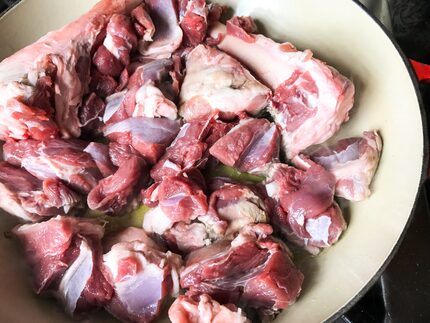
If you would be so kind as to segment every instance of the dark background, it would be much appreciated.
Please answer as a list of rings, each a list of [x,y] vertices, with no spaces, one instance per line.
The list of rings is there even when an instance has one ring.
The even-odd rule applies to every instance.
[[[344,315],[335,322],[337,323],[350,322],[377,323],[430,322],[430,217],[428,200],[430,185],[427,181],[421,190],[416,210],[412,222],[396,255],[378,281],[361,300]],[[379,0],[388,2],[392,25],[393,35],[406,55],[410,58],[430,65],[430,0]],[[427,119],[430,114],[430,83],[420,83],[420,88],[424,104],[428,112]],[[0,0],[0,13],[18,1],[16,0]]]

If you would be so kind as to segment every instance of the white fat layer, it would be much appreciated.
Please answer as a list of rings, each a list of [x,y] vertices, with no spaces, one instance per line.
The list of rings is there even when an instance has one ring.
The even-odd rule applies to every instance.
[[[65,309],[68,314],[72,315],[76,308],[77,303],[87,283],[91,276],[93,269],[93,254],[91,249],[84,239],[82,240],[78,257],[68,269],[62,279],[59,288],[59,294],[65,305]]]
[[[112,117],[118,110],[122,103],[125,97],[125,95],[127,91],[123,91],[121,92],[115,93],[106,98],[106,104],[105,111],[103,117],[103,122],[105,123],[109,121]]]
[[[280,190],[279,185],[276,181],[273,181],[273,182],[266,184],[265,189],[266,187],[266,191],[269,196],[269,197],[276,198],[278,195]]]
[[[147,232],[152,233],[163,234],[167,229],[171,228],[173,224],[171,220],[167,217],[159,206],[158,206],[146,212],[143,222],[143,229]]]
[[[0,207],[7,212],[20,218],[27,221],[34,221],[36,217],[31,216],[31,214],[25,210],[19,202],[18,197],[12,192],[4,185],[0,182],[0,192],[1,198],[0,203]]]
[[[323,215],[315,219],[308,219],[306,223],[306,228],[307,232],[311,235],[311,239],[315,241],[320,241],[324,242],[328,247],[329,245],[329,241],[328,243],[329,235],[329,230],[331,223],[331,218]]]

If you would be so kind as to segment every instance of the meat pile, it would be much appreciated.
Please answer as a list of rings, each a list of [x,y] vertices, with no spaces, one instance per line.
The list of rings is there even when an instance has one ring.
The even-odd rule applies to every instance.
[[[167,304],[171,304],[168,314],[171,322],[247,322],[271,319],[280,311],[289,307],[299,296],[304,277],[294,262],[288,244],[303,248],[313,254],[336,243],[347,226],[337,200],[361,201],[371,196],[370,185],[380,158],[382,143],[377,131],[365,131],[361,136],[343,139],[331,145],[325,144],[347,119],[354,100],[354,84],[336,70],[315,58],[310,50],[299,51],[290,43],[278,43],[256,32],[256,25],[250,17],[233,17],[224,24],[220,22],[224,7],[198,0],[102,0],[94,8],[74,22],[45,36],[0,63],[0,139],[4,141],[0,172],[1,208],[25,222],[12,229],[22,246],[31,269],[35,292],[56,297],[70,316],[79,317],[102,307],[123,322],[151,322],[160,317]],[[113,230],[108,219],[120,219],[142,205],[149,207],[140,226]]]

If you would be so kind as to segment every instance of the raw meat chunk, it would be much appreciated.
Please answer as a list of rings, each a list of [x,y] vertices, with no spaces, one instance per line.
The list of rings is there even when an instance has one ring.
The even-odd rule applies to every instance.
[[[184,222],[179,222],[175,224],[174,223],[173,227],[164,232],[162,237],[166,242],[170,250],[177,250],[181,253],[187,254],[192,251],[200,248],[210,244],[210,240],[204,224],[197,222],[195,222],[188,224]]]
[[[186,295],[180,295],[171,306],[169,310],[169,318],[172,323],[222,323],[226,322],[233,323],[248,323],[250,322],[240,308],[238,308],[233,304],[222,305],[206,294],[196,296]]]
[[[134,156],[123,162],[116,172],[112,175],[103,179],[89,192],[87,200],[89,208],[107,213],[117,213],[126,207],[145,184],[147,183],[148,177],[145,161],[137,156]]]
[[[33,273],[35,293],[52,292],[64,304],[66,312],[71,315],[84,311],[88,311],[105,305],[112,298],[112,287],[104,277],[100,268],[102,251],[100,242],[104,233],[103,225],[94,220],[58,216],[48,221],[34,224],[27,224],[16,227],[13,231],[22,244],[29,264]]]
[[[280,44],[260,34],[249,34],[236,21],[229,21],[235,28],[229,28],[219,23],[215,24],[211,31],[212,37],[218,37],[219,33],[223,36],[217,47],[233,56],[249,68],[274,91],[271,107],[271,111],[276,123],[282,130],[283,146],[289,158],[293,158],[301,151],[312,145],[322,143],[333,135],[339,128],[342,123],[348,120],[348,112],[352,108],[354,99],[354,87],[351,81],[346,78],[333,68],[312,57],[313,53],[309,50],[299,51],[289,43]]]
[[[382,143],[381,139],[376,131],[368,131],[363,133],[362,137],[354,137],[340,140],[332,146],[324,147],[309,151],[310,158],[324,167],[334,175],[336,179],[336,195],[352,201],[360,201],[365,199],[370,196],[371,192],[369,186],[376,171],[378,164],[382,148]]]
[[[189,288],[191,293],[206,293],[222,304],[243,301],[249,306],[275,312],[286,308],[294,302],[300,292],[303,279],[302,273],[295,267],[290,258],[289,252],[286,247],[269,237],[271,230],[271,226],[259,224],[251,230],[242,233],[233,240],[221,240],[209,246],[197,250],[188,255],[184,270],[181,273],[181,288]]]
[[[187,171],[193,168],[200,167],[204,167],[208,158],[208,153],[207,149],[219,138],[226,134],[232,126],[221,121],[210,118],[197,119],[183,125],[180,131],[173,142],[166,150],[165,154],[151,170],[151,177],[156,181],[161,181],[164,176],[174,176]]]
[[[209,209],[208,213],[197,218],[206,225],[206,229],[209,235],[213,239],[230,238],[234,238],[237,233],[243,228],[250,224],[269,222],[268,210],[262,198],[248,186],[239,184],[230,184],[226,183],[209,195]]]
[[[106,99],[107,103],[106,109],[103,117],[103,121],[108,124],[118,122],[131,117],[149,117],[147,118],[165,117],[174,121],[177,117],[177,109],[175,104],[166,98],[160,90],[156,87],[152,81],[149,81],[138,88],[133,88],[128,91],[124,91],[113,94]]]
[[[91,142],[84,150],[84,152],[89,153],[96,164],[99,170],[103,177],[107,177],[111,175],[116,172],[116,167],[112,163],[109,156],[109,147],[103,144],[95,142]]]
[[[79,136],[81,131],[78,113],[78,109],[90,81],[90,66],[92,50],[99,40],[99,36],[105,28],[113,14],[127,14],[142,2],[137,0],[122,1],[102,0],[87,13],[75,21],[56,31],[49,33],[34,43],[17,52],[0,63],[0,112],[2,116],[0,124],[0,138],[5,139],[11,138],[18,139],[32,138],[42,140],[54,137],[58,130],[54,123],[49,120],[50,114],[43,114],[39,106],[27,105],[22,101],[32,95],[22,96],[22,91],[16,92],[15,89],[24,86],[26,94],[41,92],[39,84],[49,77],[52,84],[50,88],[53,95],[53,104],[50,109],[55,112],[55,120],[62,134],[66,138]]]
[[[69,209],[79,203],[80,199],[78,195],[67,187],[61,182],[55,179],[48,179],[43,182],[32,175],[23,169],[16,168],[4,162],[0,163],[0,190],[1,194],[0,207],[9,213],[27,221],[36,221],[41,220],[45,217],[54,216],[60,213],[68,213]]]
[[[34,138],[40,140],[57,137],[59,131],[57,125],[51,120],[52,114],[41,108],[24,103],[29,101],[32,96],[37,95],[37,90],[30,86],[22,84],[18,82],[12,82],[8,84],[2,82],[0,74],[0,140],[15,139],[21,139]],[[1,63],[0,65],[0,72],[1,74]]]
[[[179,122],[162,118],[155,118],[138,117],[127,119],[109,126],[106,128],[104,133],[108,138],[121,144],[131,145],[135,149],[143,156],[148,163],[153,164],[157,162],[164,152],[165,148],[173,141],[180,129],[180,125]]]
[[[237,60],[226,54],[216,49],[203,45],[198,45],[188,54],[186,62],[186,74],[182,86],[180,96],[180,115],[187,121],[208,115],[213,115],[219,113],[220,117],[226,119],[231,119],[246,112],[253,115],[258,114],[263,108],[267,106],[270,94],[270,90],[255,79]]]
[[[172,0],[146,0],[146,6],[155,26],[155,31],[152,43],[139,42],[139,51],[144,56],[154,58],[167,58],[182,44],[183,33],[178,23],[178,18],[176,10],[176,1]]]
[[[119,167],[120,166],[131,158],[136,156],[139,157],[140,155],[132,146],[128,145],[120,144],[115,142],[111,142],[110,144],[109,142],[109,155],[111,160],[114,165]]]
[[[177,255],[173,254],[169,251],[165,253],[156,248],[152,247],[153,243],[148,243],[148,237],[144,238],[146,239],[130,241],[126,238],[125,242],[120,240],[116,244],[112,246],[109,252],[103,256],[104,266],[110,278],[110,281],[114,287],[115,292],[111,302],[106,306],[107,310],[121,321],[132,322],[151,322],[157,317],[169,296],[176,296],[179,291],[178,273],[181,266],[181,258]]]
[[[138,34],[143,37],[143,41],[152,41],[152,38],[155,32],[155,27],[150,16],[149,15],[143,2],[142,4],[131,11],[131,15],[133,19],[134,27]]]
[[[266,188],[267,194],[280,204],[275,207],[271,221],[288,237],[290,241],[302,246],[311,253],[315,254],[319,252],[319,248],[329,247],[337,241],[342,231],[346,229],[346,224],[343,218],[341,210],[333,200],[335,185],[335,177],[321,166],[311,161],[308,161],[310,167],[305,171],[283,164],[274,164],[269,172],[269,176],[266,182]]]
[[[267,119],[247,119],[241,121],[223,137],[216,142],[210,149],[210,154],[227,166],[238,168],[241,172],[256,173],[264,172],[270,163],[278,161],[279,155],[279,134],[276,125],[272,124]]]
[[[208,8],[207,8],[205,0],[179,0],[179,15],[180,27],[182,28],[184,35],[184,41],[185,45],[193,47],[203,42],[204,38],[206,37]]]
[[[38,141],[30,139],[16,142],[12,141],[6,142],[3,147],[3,155],[5,160],[14,165],[23,167],[30,173],[41,180],[50,179],[60,179],[69,184],[73,188],[82,193],[87,193],[97,184],[98,180],[102,177],[96,163],[90,155],[84,151],[86,144],[85,142],[77,140],[53,139],[44,141]]]
[[[183,176],[166,176],[160,183],[156,183],[143,192],[144,198],[144,203],[149,206],[154,208],[147,212],[144,217],[143,228],[148,232],[153,232],[158,234],[162,234],[168,229],[172,227],[174,223],[181,222],[189,223],[197,218],[198,216],[206,214],[208,207],[206,196],[200,187],[190,179],[182,175]]]

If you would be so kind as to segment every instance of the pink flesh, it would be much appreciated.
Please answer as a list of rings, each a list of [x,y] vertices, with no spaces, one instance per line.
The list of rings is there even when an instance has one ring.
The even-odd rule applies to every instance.
[[[333,135],[344,121],[348,121],[348,111],[353,107],[354,87],[352,83],[333,68],[314,58],[309,50],[302,52],[296,50],[290,43],[280,44],[262,35],[251,35],[255,41],[250,41],[237,33],[233,33],[219,23],[214,25],[210,33],[214,38],[219,34],[223,34],[223,39],[217,46],[239,60],[248,67],[274,91],[274,95],[271,112],[276,122],[283,131],[283,144],[289,158],[292,158],[301,151],[314,144],[322,143]]]
[[[181,286],[187,288],[193,293],[207,293],[217,300],[224,303],[233,302],[243,299],[249,306],[262,307],[270,311],[285,308],[294,301],[301,289],[303,275],[295,268],[285,250],[278,244],[269,238],[258,240],[254,235],[242,234],[232,241],[224,241],[191,253],[181,274]]]
[[[69,314],[76,312],[90,310],[105,305],[110,299],[112,295],[112,288],[102,275],[98,264],[101,260],[101,246],[100,242],[104,232],[103,226],[99,222],[92,220],[58,216],[43,223],[21,225],[14,229],[14,233],[22,243],[33,272],[36,292],[40,293],[46,291],[57,292],[57,297],[64,302]],[[79,256],[84,250],[87,254],[84,259]],[[86,245],[85,249],[80,248],[82,244]]]
[[[208,294],[203,294],[195,297],[184,295],[179,296],[171,306],[168,313],[172,323],[197,323],[206,322],[221,323],[225,322],[236,323],[242,323],[249,322],[244,314],[243,314],[241,309],[237,309],[235,305],[231,304],[222,305],[214,300]]]
[[[101,176],[100,172],[90,154],[84,152],[86,142],[58,139],[48,140],[40,142],[29,139],[17,142],[10,141],[4,145],[3,150],[5,160],[15,165],[24,167],[29,172],[41,180],[57,178],[63,180],[77,190],[84,193],[88,193],[97,183]]]
[[[270,94],[270,90],[255,79],[237,60],[226,54],[214,48],[202,45],[198,45],[187,55],[186,68],[187,72],[182,85],[180,96],[180,114],[187,121],[207,115],[212,115],[219,113],[221,118],[226,119],[231,119],[238,115],[245,112],[254,115],[261,111],[267,105]]]
[[[310,157],[316,162],[323,166],[335,176],[336,180],[336,195],[352,201],[358,201],[363,200],[371,194],[369,187],[378,164],[382,148],[382,142],[376,131],[369,131],[363,133],[362,137],[358,137],[343,139],[331,146],[327,147],[322,147],[316,150],[310,152]]]
[[[278,132],[275,125],[271,125],[266,119],[247,119],[239,121],[241,122],[211,147],[210,151],[211,155],[215,157],[224,164],[228,166],[236,167],[243,172],[253,172],[261,170],[268,164],[278,159],[279,147],[279,142]]]

